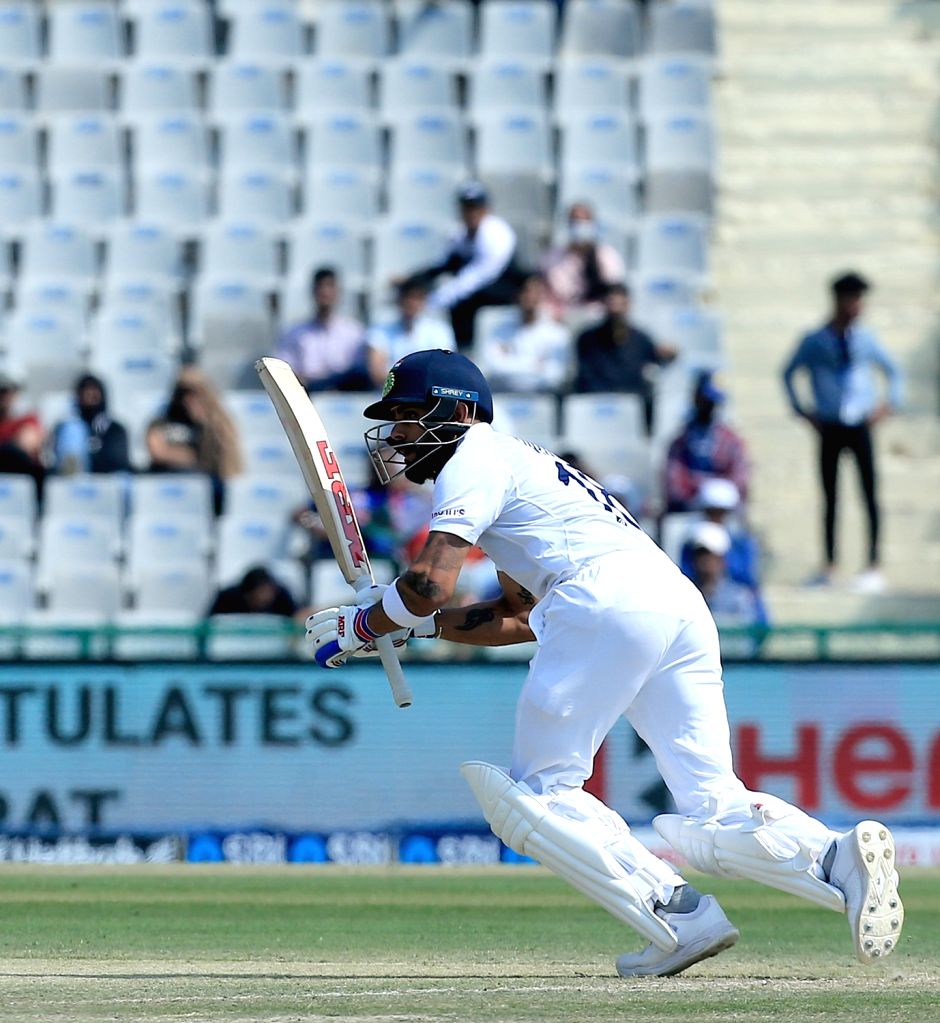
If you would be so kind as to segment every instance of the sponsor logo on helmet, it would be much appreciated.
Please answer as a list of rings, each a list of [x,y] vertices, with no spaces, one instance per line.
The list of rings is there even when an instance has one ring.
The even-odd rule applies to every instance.
[[[395,382],[395,376],[394,371],[390,371],[387,375],[382,392],[382,398],[386,397],[390,393],[394,386]]]
[[[446,397],[469,401],[479,401],[479,393],[475,391],[466,390],[458,388],[444,387],[434,385],[431,389],[431,395],[437,397]]]

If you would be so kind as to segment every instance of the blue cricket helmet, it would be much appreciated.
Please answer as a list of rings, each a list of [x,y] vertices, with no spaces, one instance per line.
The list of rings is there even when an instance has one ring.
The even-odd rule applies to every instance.
[[[431,349],[408,354],[393,365],[386,379],[381,400],[369,405],[364,411],[364,417],[376,420],[390,420],[393,408],[408,405],[439,409],[449,420],[459,400],[476,407],[474,420],[491,423],[493,419],[493,398],[491,390],[482,372],[471,360],[462,355],[446,350]]]

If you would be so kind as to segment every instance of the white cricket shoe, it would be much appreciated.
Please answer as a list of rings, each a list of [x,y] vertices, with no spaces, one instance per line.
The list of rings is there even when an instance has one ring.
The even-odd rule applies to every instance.
[[[899,879],[895,867],[895,844],[890,831],[881,823],[869,820],[860,823],[836,840],[836,850],[830,871],[830,883],[841,890],[845,897],[847,915],[857,957],[867,964],[889,954],[897,947],[903,924],[904,911],[897,889]]]
[[[734,945],[739,937],[739,931],[730,923],[714,896],[704,895],[694,911],[686,913],[661,913],[662,917],[667,921],[678,937],[678,945],[672,952],[664,952],[651,943],[637,953],[626,953],[618,958],[616,966],[618,974],[622,977],[653,976],[671,976],[681,972],[693,964],[713,956]]]

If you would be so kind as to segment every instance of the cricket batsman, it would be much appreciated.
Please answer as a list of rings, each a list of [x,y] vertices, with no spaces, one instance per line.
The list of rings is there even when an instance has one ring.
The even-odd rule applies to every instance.
[[[480,370],[462,355],[433,350],[411,354],[392,366],[381,398],[364,412],[381,423],[364,434],[376,470],[385,483],[401,473],[414,482],[434,482],[429,540],[415,562],[388,587],[374,587],[360,604],[319,611],[307,620],[307,633],[320,666],[336,669],[350,657],[370,654],[377,636],[391,633],[396,644],[413,637],[439,637],[476,646],[539,642],[518,702],[510,770],[474,761],[460,768],[494,833],[516,852],[534,857],[647,939],[646,948],[619,956],[616,968],[621,976],[670,976],[733,945],[740,935],[713,896],[701,893],[636,839],[622,818],[583,789],[599,746],[622,714],[648,745],[678,810],[655,818],[654,827],[694,868],[719,876],[756,880],[847,915],[855,953],[864,963],[882,958],[897,946],[903,922],[893,839],[885,825],[868,820],[842,835],[774,795],[749,791],[733,772],[716,626],[699,591],[646,534],[625,507],[602,486],[546,450],[493,429],[493,394]],[[448,608],[464,559],[477,543],[498,566],[502,596],[470,607]]]

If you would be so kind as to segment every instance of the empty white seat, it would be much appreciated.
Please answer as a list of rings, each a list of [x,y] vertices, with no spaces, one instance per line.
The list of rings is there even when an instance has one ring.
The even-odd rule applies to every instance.
[[[22,277],[34,280],[51,279],[91,279],[96,275],[97,263],[93,240],[84,230],[65,224],[47,221],[32,226],[25,235]]]
[[[365,223],[371,222],[379,213],[379,183],[377,175],[367,168],[351,167],[323,167],[313,164],[308,167],[304,182],[304,194],[303,209],[305,217],[316,218],[327,217]]]
[[[22,233],[21,229],[41,215],[41,185],[37,170],[24,168],[0,169],[0,221],[5,235],[14,237]]]
[[[137,221],[129,221],[116,224],[109,233],[107,251],[107,274],[113,280],[123,279],[150,280],[169,283],[179,280],[181,272],[181,256],[179,242],[164,226]]]
[[[90,335],[91,349],[93,356],[110,350],[123,353],[160,351],[171,352],[178,350],[177,338],[168,332],[168,324],[164,317],[143,305],[127,306],[108,304],[99,308]]]
[[[16,308],[27,309],[38,312],[53,311],[76,325],[76,329],[81,330],[85,324],[90,304],[90,284],[67,279],[42,279],[36,280],[28,277],[19,281],[16,298]]]
[[[205,565],[210,548],[210,519],[192,515],[173,515],[135,512],[128,523],[128,551],[127,566],[130,577],[136,581],[144,568],[178,565]]]
[[[51,177],[51,214],[61,220],[85,226],[91,230],[102,231],[105,226],[125,213],[126,193],[123,175],[112,171],[88,169],[64,171]]]
[[[705,224],[700,218],[677,215],[656,215],[643,218],[639,224],[637,234],[637,266],[640,271],[682,271],[705,274],[708,268],[708,242]]]
[[[580,451],[593,454],[593,448],[603,444],[619,442],[624,438],[642,438],[644,430],[642,402],[638,396],[630,394],[576,394],[567,396],[564,403],[563,428],[565,442]]]
[[[248,4],[242,4],[234,9],[231,24],[230,54],[240,59],[262,60],[286,63],[302,55],[304,30],[295,4],[286,0],[262,0]]]
[[[310,500],[300,475],[292,477],[286,475],[269,477],[252,475],[234,477],[226,486],[226,509],[233,517],[250,518],[262,518],[274,521],[287,521],[294,511]]]
[[[453,75],[446,69],[435,64],[416,60],[398,60],[385,63],[381,70],[381,111],[385,120],[394,120],[413,111],[426,112],[433,109],[454,110],[457,105],[456,83]]]
[[[312,607],[323,608],[348,602],[354,596],[354,592],[344,577],[337,563],[332,560],[316,561],[311,567],[310,586]],[[388,562],[377,560],[372,565],[376,583],[387,586],[395,576]]]
[[[135,10],[136,56],[149,60],[174,61],[200,63],[207,59],[211,51],[212,31],[208,7],[203,4],[194,4],[181,0],[155,0],[154,4],[142,5]]]
[[[439,111],[402,115],[394,124],[391,131],[393,164],[398,167],[412,162],[423,166],[438,165],[454,168],[458,173],[467,166],[467,145],[466,132],[459,114]]]
[[[198,108],[195,76],[191,70],[172,63],[145,61],[128,61],[121,67],[121,108],[127,118],[143,115],[195,112]]]
[[[4,350],[9,359],[30,376],[29,382],[34,391],[58,386],[68,386],[83,365],[82,350],[83,339],[76,336],[74,323],[69,319],[53,311],[36,311],[25,309],[18,310],[11,316],[4,333]]]
[[[109,523],[114,529],[119,530],[124,517],[125,507],[125,480],[117,475],[105,474],[82,474],[84,475],[54,476],[47,480],[44,492],[44,514],[66,518],[70,516],[93,517]]]
[[[0,516],[0,566],[10,561],[22,560],[30,556],[34,547],[33,523],[31,519],[21,516]]]
[[[251,566],[264,564],[284,556],[287,538],[287,524],[260,517],[243,517],[224,514],[219,521],[217,557],[217,573],[220,578],[235,578]]]
[[[589,201],[602,225],[622,227],[631,223],[638,213],[637,184],[637,174],[635,169],[625,168],[619,164],[602,164],[585,163],[567,167],[562,180],[560,208],[567,209],[572,203]]]
[[[315,7],[316,25],[316,52],[321,57],[363,58],[376,60],[388,54],[390,42],[390,25],[387,5],[381,0],[319,0]]]
[[[516,394],[506,393],[498,395],[497,402],[499,414],[507,417],[515,435],[545,447],[552,451],[557,445],[557,406],[555,396],[544,394]]]
[[[272,434],[262,436],[241,438],[245,458],[246,472],[252,475],[267,476],[287,475],[296,476],[297,464],[286,435],[279,436]]]
[[[41,588],[46,589],[51,574],[63,566],[86,565],[106,565],[114,561],[120,549],[120,537],[109,520],[99,517],[77,516],[72,515],[56,516],[46,514],[41,519],[39,537],[38,578]]]
[[[181,473],[154,473],[134,476],[132,491],[132,505],[135,516],[151,516],[178,519],[185,516],[192,516],[208,522],[212,514],[213,500],[211,483],[206,475]]]
[[[138,278],[134,276],[105,278],[100,296],[98,310],[101,315],[111,310],[120,309],[126,313],[141,312],[161,331],[163,342],[169,350],[176,351],[180,343],[180,311],[179,298],[175,285],[166,283],[160,278]]]
[[[437,62],[456,68],[462,67],[470,56],[473,43],[473,10],[467,0],[444,0],[431,4],[421,0],[398,0],[397,6],[399,39],[399,51],[405,57]]]
[[[59,116],[49,125],[48,144],[48,161],[52,172],[69,168],[92,168],[117,169],[121,163],[121,149],[118,127],[113,115],[88,113],[84,114]]]
[[[505,0],[501,2],[481,5],[480,52],[484,58],[495,56],[516,60],[520,59],[546,66],[551,62],[555,40],[556,5],[548,0]]]
[[[638,6],[631,0],[567,0],[560,48],[561,56],[577,55],[627,57],[635,56],[641,49],[642,33]]]
[[[312,271],[321,266],[331,266],[339,272],[347,288],[361,286],[365,273],[365,248],[361,235],[353,226],[342,221],[330,220],[305,220],[291,226],[289,237],[289,263],[291,279],[303,278],[308,284]]]
[[[12,625],[23,621],[34,605],[34,596],[31,565],[21,559],[7,558],[0,562],[0,622],[6,625]]]
[[[447,240],[447,232],[441,224],[414,217],[414,219],[393,219],[383,220],[377,225],[373,239],[374,250],[373,275],[374,288],[380,292],[386,288],[393,277],[403,276],[439,261],[444,251]]]
[[[193,291],[193,308],[190,331],[190,344],[203,350],[200,359],[203,369],[211,376],[210,363],[217,368],[236,372],[271,346],[272,336],[272,319],[270,299],[267,290],[249,275],[237,278],[202,276]],[[230,373],[226,372],[226,386],[230,385]]]
[[[630,72],[623,62],[617,59],[600,57],[577,57],[559,61],[556,70],[555,108],[557,118],[562,122],[574,115],[609,110],[628,110],[630,102]]]
[[[683,363],[689,368],[697,370],[715,370],[721,367],[725,359],[722,322],[718,313],[696,306],[677,306],[661,308],[652,324],[663,342],[677,347]]]
[[[146,433],[150,424],[164,414],[170,394],[164,385],[157,389],[132,392],[126,399],[119,394],[109,395],[112,414],[124,424],[128,434],[131,464],[137,470],[148,471],[150,466],[150,458],[146,443]]]
[[[684,111],[652,117],[646,122],[646,162],[650,171],[669,170],[694,170],[711,171],[715,160],[713,124],[707,113]]]
[[[126,352],[105,350],[96,352],[92,361],[93,367],[98,371],[109,386],[116,408],[122,408],[134,402],[136,394],[161,390],[168,391],[176,371],[176,360],[164,352]]]
[[[3,111],[0,117],[0,167],[5,169],[20,168],[26,171],[38,171],[38,133],[32,118],[24,114]]]
[[[120,608],[122,600],[122,594],[117,566],[112,564],[81,563],[76,565],[65,562],[52,568],[44,581],[45,585],[48,616],[47,623],[52,624],[50,619],[54,616],[65,623],[70,619],[77,622],[107,621],[113,618]],[[38,622],[43,616],[33,616],[34,621]]]
[[[36,516],[36,492],[35,483],[32,478],[14,474],[0,474],[0,514],[5,518],[18,517],[23,518],[32,523]]]
[[[357,62],[329,56],[322,59],[304,60],[297,70],[295,83],[296,111],[301,120],[308,120],[317,112],[334,112],[347,111],[363,113],[371,107],[371,87],[368,69]]]
[[[486,112],[502,108],[520,110],[530,108],[532,112],[541,115],[546,105],[545,76],[539,68],[521,61],[505,58],[474,62],[470,84],[470,108],[476,117],[485,116]]]
[[[278,272],[277,248],[274,237],[265,228],[239,219],[228,222],[215,222],[204,232],[200,263],[201,272],[211,277],[243,277],[247,279],[256,278],[260,281],[271,280]]]
[[[254,112],[235,115],[220,127],[221,155],[227,172],[243,167],[252,169],[267,168],[279,168],[284,171],[291,170],[296,160],[296,141],[293,129],[286,117],[276,113]]]
[[[630,286],[637,317],[641,317],[641,313],[653,315],[663,307],[686,306],[693,305],[697,300],[701,286],[701,275],[674,271],[672,272],[641,272],[631,276]]]
[[[486,176],[487,188],[494,208],[512,224],[517,234],[517,258],[525,262],[535,262],[536,256],[526,248],[532,241],[527,235],[529,228],[535,234],[544,230],[550,221],[552,212],[549,184],[543,173],[536,169],[525,173],[501,171],[491,171]]]
[[[134,162],[137,171],[150,171],[158,169],[180,170],[187,172],[205,169],[208,165],[208,139],[206,125],[198,114],[178,112],[142,118],[134,125],[133,136]]]
[[[673,3],[652,5],[650,12],[648,47],[650,53],[687,53],[713,55],[717,49],[715,12],[706,4],[677,0]]]
[[[132,582],[132,594],[134,606],[137,612],[176,612],[196,619],[202,617],[208,608],[211,594],[210,578],[204,561],[193,558],[171,564],[145,563],[140,565]]]
[[[97,63],[116,60],[123,55],[124,47],[123,30],[117,9],[113,3],[102,0],[81,0],[74,2],[52,4],[48,9],[49,59],[68,64]]]
[[[27,105],[26,96],[25,77],[21,70],[8,66],[2,66],[0,70],[0,110],[7,112],[24,110]]]
[[[661,112],[688,107],[707,108],[710,102],[710,62],[705,58],[681,56],[652,57],[642,63],[639,78],[639,109],[641,116],[649,117]]]
[[[234,60],[217,62],[214,66],[210,80],[210,108],[216,117],[225,118],[246,112],[275,111],[283,109],[285,102],[284,76],[281,72],[272,67],[254,62]]]
[[[616,164],[627,170],[635,166],[638,160],[637,126],[629,116],[612,112],[575,115],[562,126],[561,164],[564,171],[585,163],[594,165],[604,163]]]
[[[550,175],[552,168],[551,135],[547,120],[542,116],[525,111],[507,111],[484,115],[476,124],[476,161],[478,174],[485,179],[491,172],[518,173],[528,172]]]
[[[463,174],[453,168],[415,164],[406,164],[402,166],[395,166],[388,181],[388,212],[390,216],[399,218],[411,216],[417,211],[435,221],[446,221],[455,217],[456,209],[456,191]]]
[[[29,0],[5,0],[0,5],[0,62],[7,66],[26,65],[37,60],[40,55],[40,18],[42,11],[40,7]]]
[[[363,433],[372,424],[363,417],[363,410],[373,399],[369,393],[351,392],[323,392],[315,395],[315,404],[332,442],[337,449],[358,445],[364,448]]]
[[[240,217],[262,224],[278,224],[287,221],[294,215],[296,202],[295,187],[289,177],[277,171],[237,169],[223,175],[220,182],[219,199],[219,215],[224,218]]]
[[[305,126],[307,150],[307,160],[325,164],[341,165],[346,164],[380,167],[382,157],[381,140],[378,125],[370,117],[351,112],[318,115],[314,110],[314,116]]]
[[[177,228],[182,233],[192,233],[209,217],[209,191],[206,176],[201,172],[190,173],[181,170],[157,170],[145,171],[137,176],[135,212],[138,219]]]
[[[52,62],[46,62],[36,72],[36,109],[44,114],[86,111],[105,111],[111,108],[111,90],[108,72],[99,66],[67,66]]]
[[[241,436],[278,436],[283,429],[276,411],[266,392],[251,390],[243,391],[235,390],[227,392],[224,399],[225,405],[233,420]]]

